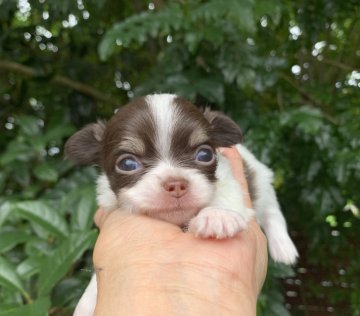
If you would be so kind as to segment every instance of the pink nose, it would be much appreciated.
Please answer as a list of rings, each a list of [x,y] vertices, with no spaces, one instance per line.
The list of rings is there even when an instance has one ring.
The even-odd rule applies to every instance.
[[[178,179],[174,180],[171,180],[163,183],[163,186],[165,190],[166,191],[172,196],[178,198],[179,198],[186,194],[188,187],[188,183],[186,180],[182,179]]]

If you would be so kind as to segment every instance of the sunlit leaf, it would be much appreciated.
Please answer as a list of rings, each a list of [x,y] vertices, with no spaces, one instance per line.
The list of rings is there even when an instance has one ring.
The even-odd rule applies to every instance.
[[[39,271],[39,264],[40,266],[39,258],[33,257],[35,258],[29,258],[20,263],[17,267],[16,270],[18,274],[21,278],[26,279],[30,277]]]
[[[0,256],[0,284],[17,290],[23,294],[26,293],[24,286],[22,282],[13,265],[9,262],[3,257]]]
[[[45,203],[41,201],[28,201],[16,203],[16,207],[18,208],[20,215],[36,223],[46,229],[49,233],[53,233],[57,235],[66,236],[69,232],[68,227],[64,218],[58,213],[56,209],[52,209]]]

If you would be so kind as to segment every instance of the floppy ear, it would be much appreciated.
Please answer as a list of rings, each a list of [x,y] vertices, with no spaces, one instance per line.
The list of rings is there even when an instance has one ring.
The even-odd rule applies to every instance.
[[[105,126],[104,122],[99,122],[88,125],[70,137],[67,141],[65,145],[65,158],[70,160],[80,165],[99,165],[101,161],[101,155],[100,155],[102,146],[101,143],[103,136]]]
[[[204,116],[210,123],[210,137],[214,142],[216,147],[229,147],[238,143],[242,143],[242,133],[239,127],[232,119],[221,112],[217,111],[212,111],[207,108],[204,112]]]

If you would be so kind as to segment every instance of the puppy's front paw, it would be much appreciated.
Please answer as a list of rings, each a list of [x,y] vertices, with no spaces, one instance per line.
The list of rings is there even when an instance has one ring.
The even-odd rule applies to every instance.
[[[298,256],[298,252],[295,246],[290,238],[286,232],[282,233],[278,231],[278,232],[273,233],[268,236],[269,251],[272,258],[275,262],[281,262],[288,265],[292,265],[296,263]]]
[[[199,214],[190,221],[188,230],[196,236],[204,238],[214,238],[221,239],[228,238],[232,237],[241,231],[245,230],[247,227],[247,223],[252,216],[243,216],[240,212],[224,209],[213,207],[207,207],[199,212]],[[247,210],[249,212],[253,211]]]

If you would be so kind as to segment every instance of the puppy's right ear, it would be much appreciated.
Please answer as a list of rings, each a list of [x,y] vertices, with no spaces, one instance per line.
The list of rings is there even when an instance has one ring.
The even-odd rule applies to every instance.
[[[80,165],[100,165],[102,144],[101,143],[103,136],[105,128],[105,122],[99,122],[88,125],[70,137],[67,141],[65,145],[65,158],[70,160]]]
[[[236,144],[242,143],[242,133],[238,125],[229,117],[223,113],[218,111],[212,111],[207,107],[204,112],[204,115],[210,124],[210,135],[216,147],[229,147]]]

